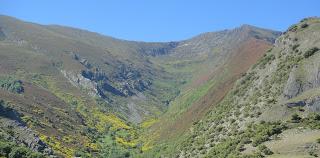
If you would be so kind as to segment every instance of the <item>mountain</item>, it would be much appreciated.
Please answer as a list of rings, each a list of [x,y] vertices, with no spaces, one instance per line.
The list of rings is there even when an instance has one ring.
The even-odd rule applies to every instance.
[[[275,40],[281,34],[278,32],[246,25],[230,30],[205,33],[187,40],[170,42],[139,42],[122,40],[79,29],[55,25],[43,25],[26,22],[7,16],[0,16],[0,92],[1,106],[0,110],[1,142],[12,142],[12,152],[21,147],[28,147],[28,153],[39,152],[45,155],[54,155],[60,157],[70,157],[74,156],[89,157],[140,157],[157,149],[157,141],[166,141],[175,138],[184,133],[198,121],[206,117],[208,112],[219,103],[232,88],[235,81],[239,78],[271,48]],[[12,153],[8,150],[6,154]]]
[[[293,25],[277,39],[274,45],[263,57],[238,79],[229,92],[218,103],[212,102],[208,112],[191,126],[187,131],[180,135],[173,141],[166,141],[158,144],[153,149],[146,153],[146,157],[153,155],[164,157],[266,157],[317,157],[319,154],[320,122],[319,107],[319,85],[320,25],[320,18],[306,18],[297,24]]]

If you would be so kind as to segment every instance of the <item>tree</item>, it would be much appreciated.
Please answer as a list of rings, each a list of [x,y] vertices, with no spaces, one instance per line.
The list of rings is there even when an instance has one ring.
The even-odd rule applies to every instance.
[[[29,152],[30,151],[26,148],[24,147],[18,147],[14,148],[11,152],[10,151],[9,158],[27,158],[27,156]]]
[[[0,156],[3,156],[8,157],[8,154],[11,152],[12,144],[5,142],[0,142]]]

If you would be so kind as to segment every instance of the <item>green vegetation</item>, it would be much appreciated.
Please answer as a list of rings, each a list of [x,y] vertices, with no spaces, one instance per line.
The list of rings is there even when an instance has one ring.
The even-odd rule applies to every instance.
[[[272,155],[273,153],[271,150],[264,145],[259,145],[258,148],[258,150],[262,153],[266,155]]]
[[[17,144],[6,140],[2,137],[0,137],[0,157],[17,158],[44,158],[45,156],[40,153],[36,152],[33,151],[26,147],[18,145]]]
[[[303,23],[301,26],[301,28],[307,28],[309,25],[307,23]]]
[[[293,114],[291,118],[291,119],[293,123],[297,123],[300,122],[301,118],[298,114]]]
[[[266,65],[271,63],[271,61],[275,60],[275,55],[273,54],[265,54],[264,56],[259,62],[260,66],[259,64],[260,69],[264,69]]]
[[[307,58],[308,58],[316,53],[319,49],[318,47],[313,47],[311,48],[304,53],[304,57]]]
[[[12,77],[0,77],[0,88],[4,89],[13,93],[19,93],[19,94],[24,92],[24,87],[23,89],[22,81],[20,80],[18,80]]]

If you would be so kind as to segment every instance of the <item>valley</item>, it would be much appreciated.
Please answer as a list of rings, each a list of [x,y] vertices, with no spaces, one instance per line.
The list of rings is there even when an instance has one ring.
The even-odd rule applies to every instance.
[[[320,18],[307,18],[292,26],[284,33],[248,25],[243,25],[233,29],[204,33],[183,41],[159,42],[143,42],[123,40],[80,29],[56,25],[44,25],[27,22],[8,16],[0,15],[0,156],[6,157],[20,152],[28,157],[108,157],[112,158],[133,157],[244,157],[315,157],[320,154],[319,76]],[[295,141],[303,137],[304,141]]]

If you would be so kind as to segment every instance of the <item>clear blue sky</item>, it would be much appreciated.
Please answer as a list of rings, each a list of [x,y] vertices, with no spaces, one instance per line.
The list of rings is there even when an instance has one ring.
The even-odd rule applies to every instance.
[[[123,39],[145,41],[169,41],[185,39],[203,32],[208,32],[237,27],[242,24],[249,24],[281,31],[285,30],[287,27],[305,17],[312,16],[320,16],[320,0],[0,0],[0,14],[12,16],[28,21],[44,24],[56,24],[70,26],[84,29]]]

